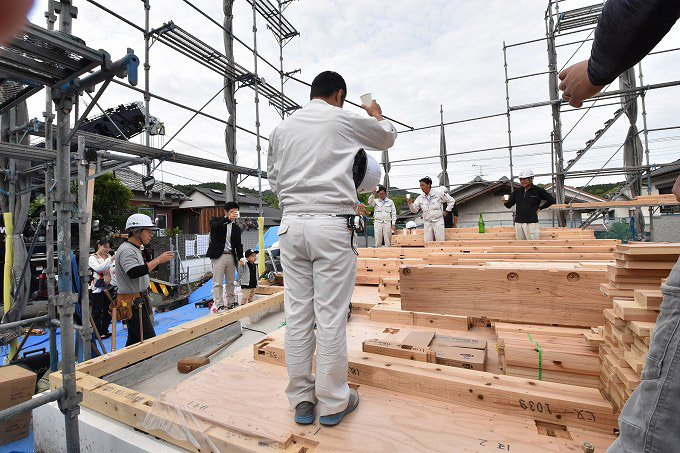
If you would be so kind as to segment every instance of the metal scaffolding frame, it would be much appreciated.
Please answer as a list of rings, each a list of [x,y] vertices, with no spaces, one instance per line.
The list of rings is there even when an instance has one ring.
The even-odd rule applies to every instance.
[[[511,112],[545,106],[551,106],[552,126],[551,137],[553,157],[551,173],[543,176],[551,176],[554,182],[554,189],[557,203],[565,204],[564,186],[566,178],[575,177],[593,176],[587,185],[599,176],[636,173],[639,180],[647,177],[647,192],[651,192],[650,174],[651,170],[648,141],[648,133],[653,130],[648,128],[645,94],[651,90],[680,86],[680,80],[676,80],[652,85],[645,85],[642,74],[642,63],[638,65],[640,84],[632,88],[606,91],[587,100],[590,105],[574,127],[563,138],[561,114],[579,110],[577,109],[562,109],[568,104],[560,98],[558,76],[560,71],[557,66],[557,48],[571,45],[579,44],[578,50],[585,42],[592,41],[591,37],[603,8],[604,2],[567,11],[560,11],[561,5],[567,0],[548,0],[544,19],[546,31],[546,37],[509,44],[503,43],[503,48],[508,126],[507,130],[511,180],[513,176],[511,117]],[[605,168],[617,152],[599,169],[573,171],[572,169],[585,153],[589,151],[611,126],[615,122],[623,115],[628,107],[637,102],[638,97],[642,103],[643,129],[637,133],[643,133],[646,165],[634,167]],[[592,108],[619,105],[612,118],[606,121],[603,128],[597,131],[592,139],[588,140],[583,148],[579,150],[574,158],[565,163],[563,145],[564,140]],[[507,52],[509,48],[546,41],[548,56],[548,71],[539,72],[509,77]],[[522,105],[511,105],[509,85],[511,81],[549,74],[550,100]],[[584,39],[558,44],[559,38],[589,31]],[[558,211],[557,218],[559,226],[566,226],[566,211]],[[658,54],[680,50],[676,48],[653,52],[648,55]],[[586,228],[596,217],[586,219],[580,226]],[[597,105],[595,103],[602,100],[616,100],[616,102]],[[621,190],[613,195],[613,199],[621,196],[625,190]],[[653,228],[652,219],[652,210],[650,207],[650,232]],[[576,53],[575,51],[563,66],[568,64]],[[632,181],[628,181],[623,189],[631,186]],[[622,106],[623,96],[627,96]]]

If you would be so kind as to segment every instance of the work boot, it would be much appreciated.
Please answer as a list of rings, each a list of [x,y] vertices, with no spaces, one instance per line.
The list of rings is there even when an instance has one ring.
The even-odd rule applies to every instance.
[[[295,422],[302,425],[305,425],[314,423],[315,417],[314,409],[315,405],[308,401],[303,401],[296,406],[295,411]]]
[[[338,425],[342,420],[344,416],[355,410],[359,403],[359,397],[358,392],[354,389],[350,389],[350,396],[348,404],[346,408],[341,412],[334,414],[319,417],[320,424],[328,426]]]

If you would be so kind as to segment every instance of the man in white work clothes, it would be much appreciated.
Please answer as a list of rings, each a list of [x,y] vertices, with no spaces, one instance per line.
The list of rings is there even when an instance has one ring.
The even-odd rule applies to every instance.
[[[421,210],[424,223],[424,241],[445,241],[445,228],[443,203],[447,204],[446,211],[446,215],[450,215],[455,203],[455,199],[445,192],[436,189],[432,189],[432,181],[430,177],[425,177],[419,180],[421,189],[424,193],[417,197],[415,201],[411,201],[411,197],[407,197],[408,206],[412,213],[416,213]]]
[[[396,208],[394,203],[391,199],[387,197],[387,191],[385,187],[381,185],[377,187],[377,193],[378,197],[376,198],[375,188],[367,203],[374,208],[374,212],[373,217],[374,223],[375,243],[375,247],[379,247],[383,245],[386,247],[391,247],[391,238],[396,228]]]
[[[342,109],[347,91],[344,79],[336,72],[326,71],[318,75],[312,83],[309,103],[286,119],[270,134],[267,171],[270,187],[278,197],[283,213],[279,233],[281,261],[285,277],[284,305],[286,318],[285,345],[286,362],[289,378],[286,394],[295,413],[295,421],[300,424],[314,424],[316,404],[322,425],[335,425],[358,406],[359,395],[347,385],[348,360],[346,338],[347,313],[355,281],[356,261],[351,242],[353,235],[347,224],[353,219],[358,201],[356,190],[358,186],[353,169],[359,150],[364,148],[382,150],[392,147],[397,134],[390,122],[383,119],[380,106],[375,102],[362,106],[369,116],[353,114]],[[316,374],[312,375],[312,362],[316,346]]]

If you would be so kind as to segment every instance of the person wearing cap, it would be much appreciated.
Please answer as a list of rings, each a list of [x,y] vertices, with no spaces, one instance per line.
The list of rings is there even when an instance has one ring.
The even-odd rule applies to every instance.
[[[155,336],[155,331],[150,316],[150,297],[148,293],[149,283],[149,273],[161,264],[169,262],[173,258],[173,253],[169,251],[164,253],[146,263],[142,250],[151,240],[155,231],[159,229],[152,221],[149,216],[142,214],[133,214],[127,219],[126,228],[128,235],[127,241],[120,245],[115,255],[118,271],[115,276],[118,287],[118,300],[131,299],[132,311],[132,318],[128,320],[128,335],[126,347]]]
[[[258,286],[258,270],[256,262],[258,250],[249,249],[245,251],[245,256],[246,262],[239,264],[238,269],[239,282],[240,284],[242,294],[241,305],[254,301],[255,292]]]
[[[347,384],[348,357],[346,332],[347,315],[356,277],[356,259],[352,241],[356,223],[355,210],[358,203],[357,190],[368,190],[378,184],[380,175],[379,166],[363,149],[384,150],[394,145],[397,133],[391,123],[383,118],[380,106],[374,101],[362,106],[368,117],[343,110],[347,87],[343,77],[336,72],[326,71],[316,76],[311,87],[309,103],[282,121],[270,135],[267,163],[268,183],[277,196],[283,213],[279,233],[282,266],[285,277],[284,304],[286,318],[285,351],[289,382],[285,392],[294,411],[294,420],[301,425],[314,423],[317,411],[321,425],[336,425],[359,405],[359,394]],[[316,374],[312,373],[313,359],[316,346]],[[364,172],[357,172],[363,162]],[[369,172],[369,167],[379,171]]]
[[[381,185],[377,187],[377,200],[375,188],[368,201],[369,205],[375,208],[373,216],[374,221],[375,243],[375,247],[379,247],[384,244],[385,247],[391,247],[391,238],[396,228],[396,207],[393,201],[387,197],[387,191],[385,187]]]
[[[543,188],[533,185],[534,174],[532,170],[524,170],[519,174],[520,187],[514,190],[504,202],[505,207],[509,209],[516,205],[515,218],[516,240],[539,240],[540,236],[538,220],[538,212],[549,207],[556,202],[555,198]]]
[[[456,200],[446,192],[432,188],[432,180],[428,177],[424,177],[419,180],[420,186],[423,193],[417,197],[413,202],[409,196],[407,200],[410,211],[415,214],[422,210],[422,216],[424,223],[424,241],[445,241],[445,230],[444,215],[450,216]],[[446,210],[442,209],[445,202],[447,205]]]
[[[223,217],[213,217],[211,221],[210,240],[206,255],[211,260],[213,279],[213,304],[211,308],[212,313],[220,312],[237,306],[234,294],[234,283],[236,268],[239,263],[245,264],[240,228],[235,222],[239,216],[239,204],[233,201],[225,203]],[[224,293],[223,280],[226,280],[226,297]]]

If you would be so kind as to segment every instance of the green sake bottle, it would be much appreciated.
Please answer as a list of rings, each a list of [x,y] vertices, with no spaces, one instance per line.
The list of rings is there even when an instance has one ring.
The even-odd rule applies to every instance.
[[[478,223],[479,229],[479,233],[485,233],[485,226],[484,222],[483,215],[484,214],[480,213],[479,221]]]

